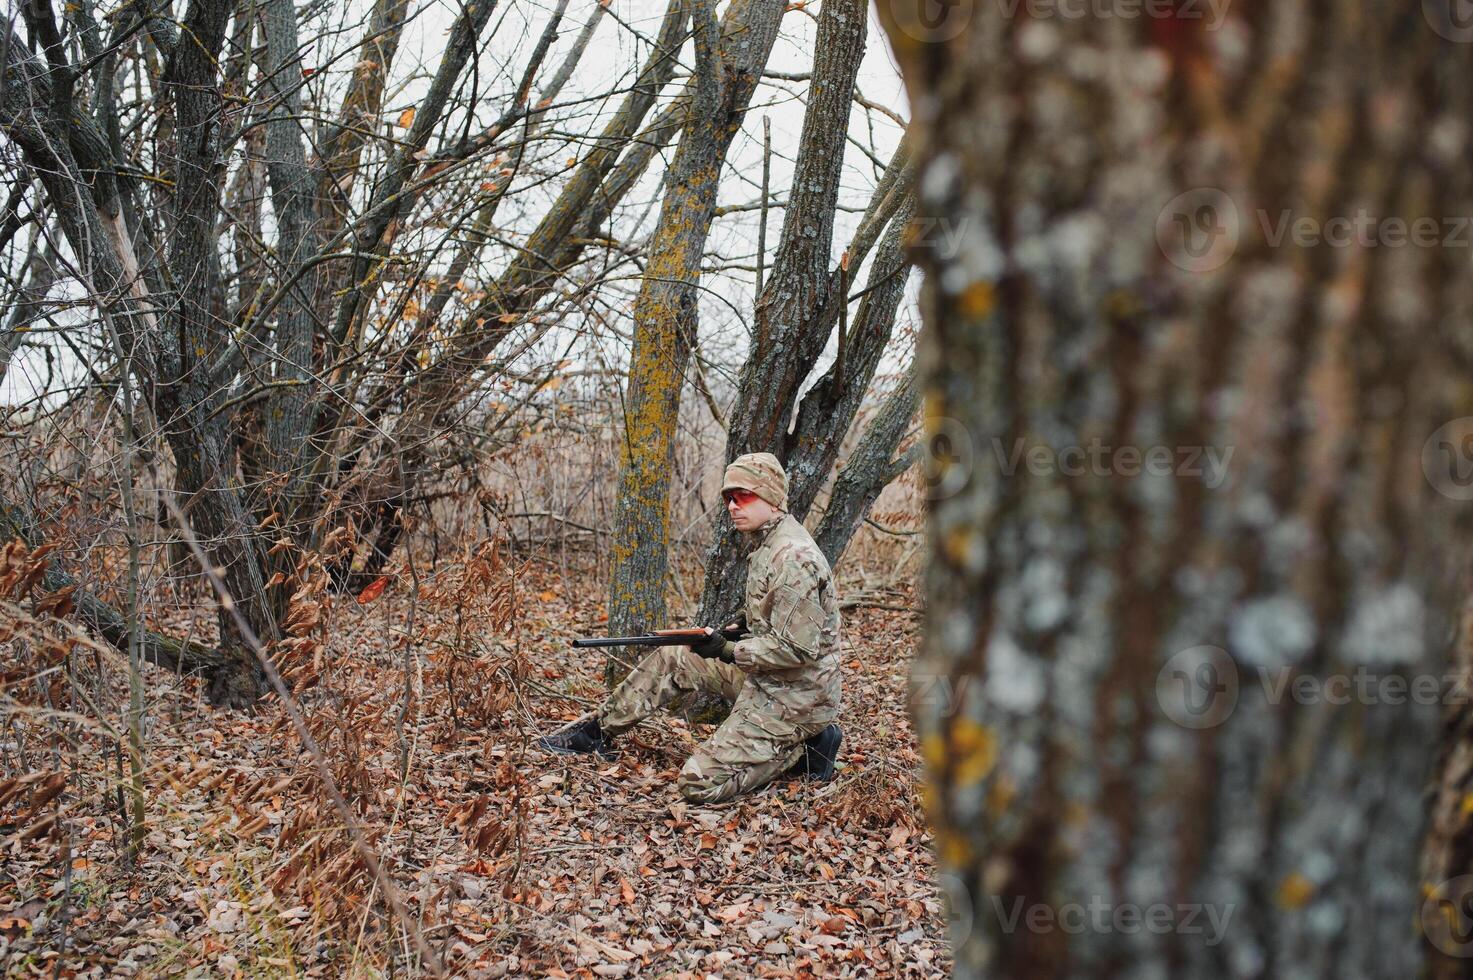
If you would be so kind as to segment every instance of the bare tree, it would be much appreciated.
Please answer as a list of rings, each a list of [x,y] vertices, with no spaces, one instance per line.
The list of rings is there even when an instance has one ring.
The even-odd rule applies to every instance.
[[[908,151],[903,143],[879,183],[848,251],[837,264],[832,260],[833,232],[856,77],[865,48],[867,5],[859,0],[832,0],[820,9],[802,133],[776,257],[756,304],[754,330],[738,384],[728,429],[727,459],[746,451],[770,450],[786,463],[791,477],[790,510],[802,518],[832,474],[841,442],[866,394],[890,338],[911,265],[901,246],[910,211]],[[695,339],[696,273],[715,205],[715,179],[735,128],[698,133],[688,126],[668,179],[664,206],[638,303],[625,430],[626,456],[620,488],[609,610],[611,630],[636,631],[664,622],[668,555],[668,496],[679,401]],[[745,569],[736,536],[721,513],[706,574],[701,621],[729,618],[739,607]],[[692,119],[740,122],[719,99],[731,71],[716,58],[698,63]],[[852,327],[848,325],[849,279],[882,237]],[[799,402],[799,396],[837,327],[838,358]],[[863,511],[828,527],[829,544],[841,552]],[[849,499],[866,507],[883,484]],[[696,381],[718,418],[722,416],[698,372]],[[871,448],[872,456],[893,454],[896,441]],[[767,57],[764,50],[747,70],[755,77]],[[610,661],[610,681],[620,677],[625,666]],[[731,26],[734,11],[754,15],[736,4],[726,14]],[[898,441],[905,427],[883,429]]]
[[[477,60],[499,7],[495,2],[460,9],[422,95],[398,117],[401,139],[378,134],[391,69],[410,10],[397,0],[375,4],[340,87],[315,87],[323,66],[306,64],[300,19],[313,14],[282,0],[245,8],[227,0],[189,3],[176,30],[147,5],[128,5],[106,26],[85,2],[58,24],[48,2],[24,5],[24,26],[4,18],[0,130],[27,165],[10,196],[35,203],[32,218],[59,232],[57,259],[24,275],[12,295],[42,297],[59,278],[81,284],[99,315],[114,324],[142,391],[140,449],[158,442],[187,516],[252,630],[269,643],[291,589],[291,547],[313,547],[350,522],[366,544],[346,551],[335,572],[346,585],[357,553],[370,574],[380,571],[404,527],[402,509],[424,483],[456,461],[444,436],[466,425],[480,391],[517,356],[492,360],[498,346],[515,337],[525,350],[585,299],[603,270],[579,268],[586,250],[664,145],[679,133],[686,98],[678,92],[650,126],[645,123],[676,69],[688,17],[684,0],[674,0],[623,89],[604,94],[620,100],[574,168],[552,171],[539,145],[565,139],[543,124],[606,12],[597,4],[559,64],[550,60],[568,2],[548,14],[505,90],[488,93]],[[221,657],[179,644],[173,659],[212,677],[213,700],[245,705],[262,691],[262,678],[226,607],[220,610]],[[562,184],[526,234],[511,242],[491,221],[517,178]],[[442,264],[447,206],[466,202],[474,233]],[[463,280],[488,244],[506,255],[505,268],[480,287]],[[404,250],[413,234],[437,242],[424,250]],[[19,343],[19,304],[6,343]],[[65,331],[83,339],[96,324]]]
[[[371,499],[367,530],[376,536],[364,573],[375,575],[391,552],[400,532],[403,501],[412,489],[397,474],[419,472],[435,429],[451,423],[448,417],[499,345],[552,293],[600,227],[648,167],[656,152],[677,134],[684,122],[684,100],[679,100],[645,133],[639,129],[674,73],[688,15],[686,0],[671,0],[649,58],[629,92],[547,212],[480,301],[466,313],[437,356],[420,368],[415,362],[432,354],[431,332],[443,318],[454,285],[488,237],[473,238],[455,260],[443,290],[430,300],[426,317],[370,397],[357,432],[350,431],[343,468],[374,474],[369,482],[394,488]],[[392,407],[400,407],[405,435],[388,440],[395,448],[389,453],[370,452],[376,421]],[[495,191],[482,220],[486,223],[505,194]],[[335,425],[350,426],[355,422],[346,405]]]
[[[668,541],[669,476],[680,397],[697,321],[697,284],[705,243],[715,213],[719,174],[776,36],[784,8],[767,0],[736,0],[728,6],[723,27],[718,29],[710,0],[699,0],[691,6],[697,53],[696,75],[687,107],[689,118],[666,179],[660,221],[651,243],[651,254],[635,309],[635,334],[632,355],[608,611],[610,627],[616,634],[648,628],[663,621]],[[609,680],[617,680],[629,667],[613,657],[608,660]]]
[[[750,451],[770,451],[784,462],[790,479],[789,511],[803,520],[831,475],[844,438],[865,399],[892,334],[912,264],[902,247],[911,212],[908,183],[902,175],[895,185],[882,181],[849,252],[829,277],[828,291],[819,303],[809,309],[805,330],[774,346],[753,344],[742,378],[727,442],[728,458]],[[745,582],[745,564],[738,536],[731,533],[728,516],[718,515],[716,536],[707,562],[702,611],[703,621],[725,621],[740,608]],[[844,264],[864,255],[887,220],[888,230],[878,249],[851,326],[847,325],[848,274]],[[837,327],[837,357],[799,399],[799,384],[812,372],[828,336]],[[863,511],[852,522],[833,522],[827,528],[833,561],[841,555]],[[868,451],[873,457],[893,455],[905,430],[903,418],[897,427],[886,426],[874,434],[895,437],[883,443],[869,443]],[[850,501],[864,500],[867,508],[884,484]],[[890,168],[899,177],[905,153],[904,146]],[[889,472],[891,480],[905,470],[884,468],[870,473]],[[788,385],[785,398],[775,395]]]
[[[861,224],[839,263],[832,261],[834,216],[855,79],[865,46],[867,5],[857,0],[827,3],[821,11],[813,74],[801,143],[779,245],[755,313],[755,327],[739,383],[728,431],[727,460],[745,452],[768,451],[784,461],[791,478],[790,511],[802,519],[829,476],[843,436],[853,419],[889,338],[910,265],[899,249],[907,218],[910,181],[907,144],[902,142],[873,195]],[[702,621],[724,621],[739,609],[746,576],[740,541],[721,512],[707,565],[701,613]],[[849,268],[858,268],[888,226],[892,230],[874,262],[852,333],[840,326],[847,318]],[[838,359],[805,397],[803,410],[797,410],[799,396],[837,326]]]
[[[910,429],[918,407],[919,393],[912,368],[899,386],[886,398],[836,477],[822,519],[814,533],[814,540],[831,564],[837,563],[858,527],[881,492],[920,460],[923,446],[917,441],[897,457],[896,450]]]

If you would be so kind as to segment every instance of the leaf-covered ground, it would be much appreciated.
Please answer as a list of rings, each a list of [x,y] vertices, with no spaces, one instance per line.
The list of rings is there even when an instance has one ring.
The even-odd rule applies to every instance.
[[[937,974],[949,961],[930,845],[915,800],[919,761],[904,710],[905,672],[918,626],[908,591],[845,612],[846,709],[843,769],[829,785],[780,782],[751,797],[713,808],[684,804],[675,789],[679,767],[707,728],[663,715],[622,739],[624,755],[613,763],[549,757],[528,743],[598,699],[603,656],[570,650],[569,637],[599,632],[597,587],[538,565],[477,564],[470,559],[414,587],[402,568],[381,596],[316,598],[320,615],[304,615],[323,640],[297,668],[297,700],[361,834],[398,894],[390,902],[356,848],[309,752],[276,698],[253,714],[216,711],[203,703],[200,684],[147,668],[146,833],[137,870],[126,868],[119,738],[126,701],[126,663],[114,653],[78,646],[39,677],[23,639],[9,642],[0,796],[0,956],[10,977],[57,974],[103,976],[425,975],[427,949],[451,976],[853,976]],[[181,631],[187,620],[160,616],[155,624]]]

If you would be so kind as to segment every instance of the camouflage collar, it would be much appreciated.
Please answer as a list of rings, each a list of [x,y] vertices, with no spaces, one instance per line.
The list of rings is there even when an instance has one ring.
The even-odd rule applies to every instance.
[[[755,530],[747,532],[738,532],[741,553],[749,558],[766,542],[773,532],[789,514],[784,511]]]
[[[777,526],[781,524],[788,515],[786,511],[783,511],[751,533],[754,546],[759,545],[764,541]]]

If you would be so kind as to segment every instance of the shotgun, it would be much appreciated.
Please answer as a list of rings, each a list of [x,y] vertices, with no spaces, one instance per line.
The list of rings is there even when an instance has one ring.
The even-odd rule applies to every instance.
[[[699,628],[658,630],[650,634],[624,637],[599,637],[574,639],[571,644],[575,648],[624,647],[690,646],[700,643],[710,637],[716,631],[708,627]],[[724,638],[735,642],[749,635],[743,627],[735,626],[718,630]]]

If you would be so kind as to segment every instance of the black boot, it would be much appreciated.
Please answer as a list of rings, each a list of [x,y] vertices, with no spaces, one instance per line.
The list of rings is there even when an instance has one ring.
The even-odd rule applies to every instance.
[[[607,760],[616,757],[618,753],[612,746],[599,725],[596,717],[590,717],[575,722],[548,736],[538,739],[535,744],[538,748],[561,754],[583,754],[596,753]]]
[[[821,731],[805,740],[803,755],[786,774],[792,776],[801,776],[816,781],[827,781],[833,778],[838,751],[842,740],[842,730],[838,725],[831,723]]]

